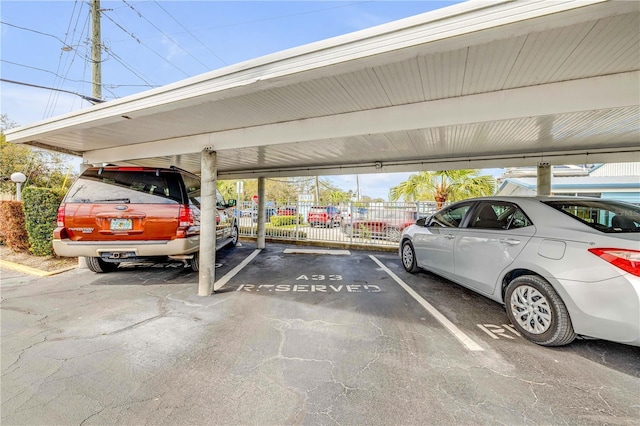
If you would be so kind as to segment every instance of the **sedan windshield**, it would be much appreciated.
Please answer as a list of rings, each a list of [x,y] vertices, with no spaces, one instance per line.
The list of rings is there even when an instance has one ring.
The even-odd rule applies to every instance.
[[[640,207],[633,205],[619,202],[593,199],[595,200],[560,200],[544,201],[545,204],[570,216],[584,223],[593,228],[606,233],[617,233],[640,232]]]

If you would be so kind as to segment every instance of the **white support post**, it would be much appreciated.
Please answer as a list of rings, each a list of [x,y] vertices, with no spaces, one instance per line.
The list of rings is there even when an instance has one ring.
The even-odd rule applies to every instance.
[[[547,162],[539,162],[537,166],[537,195],[547,196],[551,194],[552,166]]]
[[[265,211],[265,177],[258,177],[258,212],[257,219],[258,217],[257,236],[257,249],[264,249],[265,247],[266,234]]]
[[[217,173],[217,156],[215,151],[205,148],[201,153],[201,207],[200,230],[199,271],[199,281],[198,296],[210,296],[213,292],[215,276],[216,222],[216,195]]]

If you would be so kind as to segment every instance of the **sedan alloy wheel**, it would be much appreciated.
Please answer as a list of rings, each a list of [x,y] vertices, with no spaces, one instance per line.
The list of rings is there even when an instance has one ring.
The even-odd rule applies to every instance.
[[[518,324],[527,331],[534,334],[541,334],[547,331],[551,324],[552,314],[547,300],[541,293],[534,288],[529,286],[520,286],[512,293],[510,301],[510,307]]]
[[[533,275],[523,275],[512,280],[507,287],[505,293],[505,300],[507,316],[518,331],[529,340],[541,345],[550,346],[560,346],[572,342],[576,337],[568,311],[562,300],[549,283],[541,277]]]
[[[402,263],[405,270],[412,273],[417,271],[419,268],[416,262],[415,252],[411,242],[405,241],[402,245]]]

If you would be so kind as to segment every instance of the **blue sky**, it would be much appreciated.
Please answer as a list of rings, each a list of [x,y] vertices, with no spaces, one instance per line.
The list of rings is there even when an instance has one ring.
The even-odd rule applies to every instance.
[[[453,1],[196,1],[127,0],[102,1],[102,37],[104,46],[102,70],[103,98],[107,100],[122,97],[261,56],[441,8],[457,3]],[[0,2],[1,33],[0,76],[6,80],[54,88],[84,95],[91,95],[90,37],[89,1],[4,1]],[[20,126],[87,107],[89,103],[77,95],[4,82],[0,83],[0,110]],[[361,176],[360,181],[362,194],[386,198],[389,187],[406,179],[408,173]],[[332,181],[346,190],[355,188],[355,176],[331,177]]]

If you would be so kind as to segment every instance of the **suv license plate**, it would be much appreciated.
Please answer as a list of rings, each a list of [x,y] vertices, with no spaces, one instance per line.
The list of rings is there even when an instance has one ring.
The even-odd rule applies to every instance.
[[[111,219],[110,224],[110,229],[113,230],[132,230],[132,220],[130,219]]]

